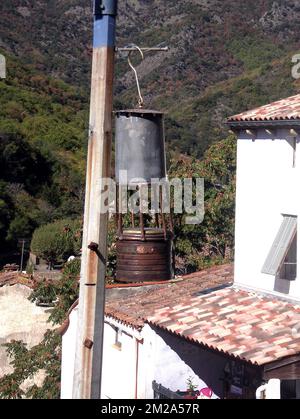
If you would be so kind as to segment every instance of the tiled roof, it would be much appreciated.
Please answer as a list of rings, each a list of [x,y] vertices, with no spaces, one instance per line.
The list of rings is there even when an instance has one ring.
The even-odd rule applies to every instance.
[[[182,300],[180,304],[173,306],[163,306],[155,311],[153,315],[148,318],[148,322],[206,347],[235,357],[257,365],[263,365],[294,355],[300,354],[300,305],[290,303],[271,296],[264,296],[232,287],[205,294],[201,293],[188,299]]]
[[[155,313],[155,312],[163,307],[170,309],[184,301],[188,300],[199,292],[209,288],[215,288],[223,285],[232,283],[233,279],[233,265],[224,265],[211,268],[185,277],[180,281],[141,287],[112,288],[106,290],[106,307],[105,311],[106,315],[122,322],[125,324],[137,329],[141,329],[147,319]]]
[[[209,269],[189,276],[178,282],[137,288],[107,289],[106,315],[140,331],[146,322],[200,345],[257,365],[264,365],[291,356],[300,354],[300,305],[271,296],[257,294],[231,286],[233,278],[233,265],[226,265]]]
[[[291,121],[300,120],[300,94],[278,101],[272,103],[231,117],[228,120],[229,126],[231,122],[247,122],[280,121]]]
[[[28,276],[20,274],[19,272],[3,272],[5,273],[0,273],[0,288],[4,286],[12,286],[18,284],[20,284],[25,285],[29,287],[33,287],[33,282]]]

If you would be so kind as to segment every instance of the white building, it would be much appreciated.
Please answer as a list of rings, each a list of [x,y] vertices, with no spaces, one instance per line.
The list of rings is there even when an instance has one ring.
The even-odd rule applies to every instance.
[[[220,355],[208,356],[206,351],[187,341],[180,339],[164,330],[160,330],[147,322],[146,318],[150,318],[159,306],[159,311],[164,310],[164,304],[168,301],[175,306],[182,303],[183,297],[189,301],[193,293],[212,287],[228,285],[233,281],[233,270],[231,265],[213,268],[205,272],[196,274],[181,281],[174,281],[146,286],[108,286],[106,293],[107,302],[106,309],[103,366],[102,399],[154,399],[153,381],[174,392],[187,390],[187,382],[190,377],[199,391],[211,386],[215,381],[215,397],[222,394],[222,384],[219,380],[219,376],[212,377],[211,371],[215,365],[220,365],[224,368],[226,363]],[[71,398],[74,360],[74,345],[76,334],[77,306],[70,314],[67,331],[63,336],[62,383],[62,398]],[[204,370],[200,373],[198,366],[199,358],[203,358]]]
[[[300,255],[300,246],[297,246],[297,229],[300,206],[300,196],[297,192],[300,181],[300,152],[299,148],[300,134],[300,94],[250,112],[246,112],[230,119],[229,125],[237,131],[238,139],[236,219],[235,283],[241,285],[266,291],[279,295],[284,294],[294,299],[300,300],[300,279],[297,274],[297,261]]]
[[[235,278],[232,286],[231,266],[217,267],[185,278],[179,282],[170,282],[148,286],[111,287],[107,292],[102,398],[122,399],[164,397],[168,392],[185,391],[189,377],[199,390],[207,387],[213,390],[214,397],[227,398],[254,398],[263,394],[270,398],[300,398],[300,283],[297,266],[299,251],[297,230],[299,211],[299,199],[297,186],[300,181],[300,159],[298,153],[300,122],[300,95],[230,118],[228,124],[238,135]],[[62,398],[72,397],[73,364],[76,332],[76,308],[70,316],[70,326],[63,339]]]

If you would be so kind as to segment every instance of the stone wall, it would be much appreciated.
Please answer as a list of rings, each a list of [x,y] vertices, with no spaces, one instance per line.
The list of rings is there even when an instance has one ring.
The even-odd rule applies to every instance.
[[[24,285],[19,284],[12,286],[5,286],[0,289],[0,345],[15,340],[22,340],[28,344],[28,348],[37,344],[42,340],[43,336],[47,329],[51,329],[51,323],[47,323],[49,315],[49,309],[38,307],[27,299],[31,293],[31,289]],[[9,364],[9,359],[7,358],[5,348],[0,346],[0,377],[10,372],[11,368]]]

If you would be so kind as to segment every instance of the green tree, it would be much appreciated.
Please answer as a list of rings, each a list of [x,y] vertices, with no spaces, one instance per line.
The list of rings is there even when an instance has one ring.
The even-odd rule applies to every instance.
[[[41,258],[46,260],[50,264],[65,262],[68,257],[72,255],[78,255],[80,250],[81,242],[81,224],[80,220],[64,219],[40,227],[34,232],[31,244],[31,249],[34,254]]]
[[[6,234],[10,221],[11,217],[13,213],[13,206],[7,190],[6,184],[4,182],[0,181],[0,249],[5,247],[5,240]]]
[[[30,237],[34,228],[29,217],[19,214],[17,214],[10,224],[7,233],[7,240],[11,242],[16,242],[19,238],[26,237]]]
[[[220,263],[231,260],[233,256],[234,240],[235,198],[236,147],[236,140],[233,135],[210,147],[201,161],[185,156],[173,157],[170,162],[170,178],[179,177],[179,178],[194,177],[204,178],[205,184],[205,216],[202,224],[195,226],[186,225],[185,220],[186,215],[176,215],[175,220],[175,248],[178,266],[184,272],[192,272],[213,264]]]
[[[57,303],[51,313],[49,320],[54,324],[61,324],[65,320],[67,313],[70,308],[78,298],[79,292],[79,286],[81,259],[76,259],[72,261],[67,263],[64,267],[61,278],[58,282],[52,284],[57,299]],[[33,301],[33,295],[30,296],[31,300]]]
[[[2,134],[0,144],[0,178],[10,183],[21,184],[30,192],[36,192],[39,184],[51,180],[51,169],[47,161],[36,148],[31,147],[26,140],[18,133],[14,133],[12,134]]]

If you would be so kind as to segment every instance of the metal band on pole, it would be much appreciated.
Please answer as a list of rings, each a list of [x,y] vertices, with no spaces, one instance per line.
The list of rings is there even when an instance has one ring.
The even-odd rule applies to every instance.
[[[104,15],[117,16],[117,7],[118,3],[117,0],[94,0],[93,5],[93,12],[95,16],[100,16]]]

